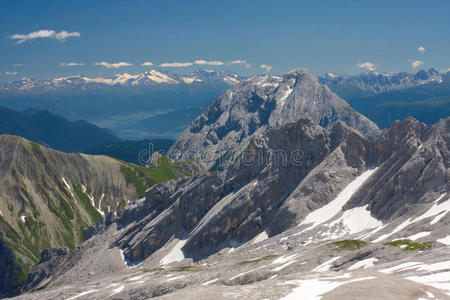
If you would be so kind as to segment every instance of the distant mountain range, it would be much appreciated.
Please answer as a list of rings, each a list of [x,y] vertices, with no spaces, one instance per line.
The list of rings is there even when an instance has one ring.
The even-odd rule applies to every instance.
[[[120,138],[129,140],[156,139],[176,139],[190,123],[230,86],[247,79],[231,71],[198,70],[190,74],[181,74],[155,70],[137,74],[122,73],[110,78],[91,78],[84,76],[74,76],[49,80],[34,80],[25,78],[19,81],[0,84],[0,105],[20,111],[33,107],[40,110],[47,110],[71,120],[85,120],[98,126],[112,131]],[[329,73],[319,78],[320,83],[328,85],[332,91],[348,102],[355,110],[368,116],[379,126],[383,128],[389,127],[392,122],[410,115],[423,122],[434,123],[448,111],[446,100],[438,100],[442,97],[450,96],[450,73],[442,74],[433,69],[421,70],[414,74],[405,72],[393,73],[370,72],[357,75],[338,75]],[[396,108],[417,101],[422,102],[407,110],[407,116]]]
[[[373,71],[356,75],[337,75],[332,73],[328,73],[324,76],[320,78],[320,82],[327,85],[336,92],[341,94],[344,97],[349,96],[347,94],[355,93],[358,89],[367,93],[373,94],[395,90],[399,90],[413,87],[433,82],[434,83],[442,83],[442,75],[434,69],[421,70],[414,74],[405,72],[381,73]]]
[[[120,141],[112,132],[89,123],[85,121],[70,121],[60,116],[54,114],[48,111],[42,110],[29,109],[21,112],[2,107],[0,107],[0,134],[7,134],[16,135],[61,151],[68,152],[78,152],[100,146],[105,144]]]
[[[223,84],[232,85],[238,82],[244,78],[231,71],[198,70],[190,74],[184,75],[175,73],[156,70],[152,70],[137,74],[120,73],[111,78],[106,78],[98,77],[94,78],[78,75],[48,80],[35,80],[27,78],[23,78],[18,81],[0,84],[0,95],[22,95],[52,93],[65,92],[74,92],[94,90],[109,89],[112,87],[124,88],[125,87],[140,88],[153,87],[161,85],[188,85],[203,84],[212,85]]]

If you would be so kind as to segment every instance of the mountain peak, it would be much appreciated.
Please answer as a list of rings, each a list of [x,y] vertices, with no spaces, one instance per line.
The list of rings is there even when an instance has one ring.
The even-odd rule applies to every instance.
[[[327,129],[331,129],[336,123],[341,120],[367,137],[374,138],[379,134],[378,127],[372,122],[352,109],[346,102],[330,91],[327,86],[320,84],[319,80],[305,69],[295,69],[282,77],[272,76],[256,76],[236,85],[225,92],[196,119],[191,124],[171,149],[170,155],[178,159],[186,155],[203,156],[198,163],[208,168],[215,164],[217,159],[231,149],[238,151],[243,149],[250,138],[256,134],[261,134],[267,129],[277,128],[306,117],[310,118],[316,123]]]

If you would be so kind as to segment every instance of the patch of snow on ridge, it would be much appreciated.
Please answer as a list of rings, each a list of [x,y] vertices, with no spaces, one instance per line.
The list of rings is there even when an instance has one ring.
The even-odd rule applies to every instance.
[[[185,244],[187,241],[186,239],[184,240],[179,240],[177,243],[170,251],[165,257],[160,260],[160,264],[165,265],[169,264],[173,262],[177,262],[181,261],[186,258],[185,257],[183,252],[181,249]]]
[[[281,105],[282,109],[283,108],[287,98],[289,97],[293,90],[293,87],[288,87],[288,88],[280,99]]]
[[[322,299],[322,295],[331,291],[342,285],[346,284],[366,280],[373,279],[376,277],[367,277],[363,278],[356,278],[351,280],[345,281],[333,281],[315,278],[316,279],[299,280],[295,280],[286,282],[283,284],[295,284],[299,286],[293,289],[292,293],[280,299],[281,300],[296,300],[300,299],[309,300],[316,300]]]
[[[70,186],[64,177],[62,177],[62,180],[65,186],[66,186],[70,193],[73,198],[75,198],[73,193],[72,190],[71,186]]]
[[[341,222],[347,230],[349,234],[353,234],[369,229],[379,228],[383,225],[381,221],[373,217],[367,209],[368,205],[362,207],[358,207],[354,208],[344,211],[342,216],[338,219],[330,223],[330,227]]]
[[[417,276],[406,277],[406,279],[420,283],[424,284],[429,285],[438,289],[444,290],[446,293],[450,294],[450,271],[446,272],[436,273],[433,274]]]
[[[94,290],[91,290],[79,293],[78,295],[68,298],[67,300],[71,300],[76,299],[83,296],[93,293],[97,291],[97,289],[92,289]]]
[[[436,241],[446,245],[450,245],[450,235],[444,238],[439,239]]]
[[[434,216],[433,220],[430,221],[430,224],[433,225],[446,215],[450,210],[450,198],[439,204],[438,202],[447,194],[445,193],[440,196],[433,202],[433,206],[427,211],[418,217],[414,219],[410,218],[404,221],[388,234],[383,234],[372,242],[379,242],[409,226],[411,224],[425,219]]]
[[[318,266],[314,269],[311,271],[316,272],[325,272],[329,270],[333,263],[334,262],[341,258],[339,255],[338,257],[334,257]]]
[[[267,235],[266,231],[264,231],[262,232],[256,236],[254,240],[253,239],[253,244],[256,244],[257,243],[265,240],[268,239],[268,233]]]
[[[374,262],[375,262],[379,259],[373,258],[369,258],[357,262],[349,267],[347,270],[352,271],[350,270],[355,270],[361,268],[367,268],[372,267],[374,266]]]
[[[4,217],[4,216],[1,210],[0,211],[0,216],[3,217]]]
[[[405,239],[408,239],[412,241],[416,240],[429,235],[431,232],[429,231],[427,232],[421,232],[410,236]]]
[[[376,172],[377,168],[370,168],[364,172],[347,185],[339,194],[334,200],[318,209],[317,209],[310,213],[300,225],[311,224],[313,226],[307,229],[311,229],[329,220],[341,211],[343,207],[350,199],[353,195],[372,174]]]

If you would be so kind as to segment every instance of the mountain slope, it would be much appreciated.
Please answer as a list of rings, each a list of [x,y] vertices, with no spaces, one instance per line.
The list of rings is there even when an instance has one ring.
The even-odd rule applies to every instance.
[[[92,148],[103,144],[118,141],[118,138],[112,133],[106,130],[84,121],[71,122],[60,116],[51,113],[47,111],[35,110],[29,110],[22,113],[2,107],[0,107],[0,134],[8,134],[17,135],[64,152],[77,152]]]
[[[52,278],[46,289],[35,294],[23,295],[22,300],[35,296],[53,297],[59,293],[75,296],[89,293],[89,297],[149,298],[164,295],[175,298],[182,296],[192,299],[197,295],[218,295],[219,299],[225,298],[231,287],[235,294],[252,299],[293,295],[296,288],[315,282],[331,288],[320,291],[357,295],[361,289],[376,298],[383,294],[398,299],[430,293],[444,299],[450,290],[446,283],[445,271],[448,266],[449,245],[448,212],[450,117],[430,127],[411,118],[393,125],[381,142],[371,142],[341,121],[329,131],[308,118],[253,136],[244,153],[223,171],[203,174],[154,186],[147,193],[145,200],[133,202],[121,213],[101,220],[89,230],[89,239],[73,252],[51,260],[53,264],[43,263],[32,271],[34,279],[51,270]],[[297,154],[287,159],[280,154],[280,150]],[[372,280],[366,284],[351,285],[346,283]],[[339,289],[337,282],[346,286]],[[86,280],[94,280],[86,286]]]
[[[26,274],[29,267],[40,261],[42,249],[53,247],[67,247],[71,249],[84,240],[83,230],[106,214],[122,209],[128,201],[143,197],[147,188],[156,183],[190,174],[190,170],[163,158],[155,168],[149,169],[126,163],[104,156],[93,156],[82,154],[68,154],[49,149],[15,136],[0,135],[0,217],[1,252],[10,254],[3,256],[10,259],[6,262],[0,263],[2,278],[0,289],[2,295],[13,293],[26,281]]]
[[[377,126],[362,115],[356,112],[343,100],[330,91],[326,86],[320,84],[318,79],[303,69],[299,69],[290,72],[282,78],[276,77],[255,77],[238,84],[224,93],[195,120],[171,148],[169,154],[175,158],[185,157],[194,158],[200,164],[210,168],[226,155],[230,156],[236,154],[246,146],[250,137],[267,129],[276,128],[304,117],[309,117],[325,128],[330,129],[341,120],[370,138],[375,138],[379,133]],[[228,153],[232,149],[234,154]]]

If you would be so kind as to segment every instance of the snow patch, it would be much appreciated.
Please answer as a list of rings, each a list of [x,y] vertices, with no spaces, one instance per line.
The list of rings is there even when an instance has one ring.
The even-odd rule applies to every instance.
[[[180,279],[185,277],[185,275],[181,275],[181,276],[172,277],[167,280],[168,281],[172,281]]]
[[[267,232],[265,231],[263,231],[254,238],[253,243],[254,244],[258,243],[265,240],[269,238]]]
[[[354,208],[344,211],[342,216],[338,219],[329,224],[331,226],[340,223],[347,229],[349,234],[354,234],[366,230],[371,229],[378,228],[382,226],[382,222],[375,218],[371,214],[367,209],[368,205],[367,205],[363,207],[358,207]]]
[[[395,266],[380,270],[380,272],[384,273],[389,274],[396,272],[402,271],[407,269],[416,268],[422,263],[416,262],[407,262],[399,265]]]
[[[347,185],[339,194],[334,200],[320,208],[315,210],[309,214],[307,216],[303,222],[299,225],[312,224],[312,227],[308,228],[309,230],[329,220],[341,211],[343,207],[350,199],[353,195],[362,185],[378,168],[370,168],[364,172]],[[373,225],[376,223],[372,220],[369,224]],[[349,224],[351,223],[349,220]],[[361,211],[358,212],[361,213]]]
[[[0,208],[0,216],[3,217],[5,216],[3,214]]]
[[[334,262],[341,258],[341,257],[337,256],[339,257],[335,257],[325,262],[318,266],[314,269],[311,271],[316,272],[324,272],[329,271],[329,270],[333,263]]]
[[[62,177],[62,180],[65,186],[66,186],[70,193],[73,198],[75,198],[73,192],[72,193],[72,188],[68,183],[64,177]]]
[[[415,234],[408,237],[405,239],[408,239],[412,241],[416,240],[429,235],[432,232],[421,232],[416,234]]]
[[[122,285],[118,287],[119,288],[114,289],[110,295],[111,296],[112,296],[116,294],[121,292],[125,287],[126,286]]]
[[[357,262],[349,267],[347,270],[352,271],[350,270],[355,270],[361,268],[366,268],[373,267],[375,262],[378,260],[375,258],[367,258],[369,259],[362,260]]]
[[[136,281],[144,277],[146,275],[139,275],[141,276],[136,276],[129,279],[127,280],[130,281]]]
[[[297,255],[298,254],[292,254],[294,255],[282,256],[276,259],[271,263],[273,264],[282,264],[290,261],[294,259]]]
[[[250,270],[246,272],[241,273],[231,278],[230,277],[230,281],[242,276],[249,273],[262,269],[266,267],[266,265],[259,267],[255,269]]]
[[[280,299],[281,300],[299,300],[297,299],[308,300],[316,299],[318,300],[323,297],[320,296],[331,291],[342,285],[354,282],[362,281],[376,278],[374,277],[366,277],[364,278],[358,278],[346,281],[333,281],[318,279],[298,280],[285,282],[285,284],[296,284],[299,286],[293,289],[292,293]]]
[[[26,217],[27,216],[23,215],[21,216],[20,217],[21,220],[24,224],[26,221]]]
[[[95,289],[94,289],[92,290],[86,291],[79,294],[75,296],[69,298],[66,300],[71,300],[76,299],[83,296],[93,293],[99,290]]]
[[[293,89],[294,88],[289,86],[288,88],[280,99],[281,104],[281,108],[283,108],[287,98],[289,97],[293,90]]]
[[[406,277],[406,279],[420,283],[424,284],[429,285],[438,289],[444,290],[446,293],[450,294],[450,271],[446,272],[436,273],[433,274],[417,276]]]
[[[438,203],[446,194],[445,192],[433,202],[433,206],[427,211],[418,217],[414,219],[410,218],[404,221],[388,234],[383,234],[372,242],[379,242],[409,226],[411,224],[425,219],[431,217],[436,216],[430,222],[431,225],[433,225],[446,215],[450,210],[450,198],[440,204]]]
[[[271,271],[278,272],[282,270],[292,264],[296,262],[296,260],[291,260],[293,261],[290,261],[286,263],[271,270]]]
[[[450,235],[444,238],[438,239],[437,238],[437,242],[439,242],[446,245],[450,245]]]
[[[185,257],[183,252],[181,249],[185,244],[187,241],[186,239],[184,240],[179,240],[177,243],[164,258],[160,260],[160,264],[165,265],[169,264],[173,262],[177,262],[181,261],[186,258]]]
[[[218,281],[218,278],[216,278],[211,280],[210,280],[201,284],[204,286],[206,286],[213,283]]]

